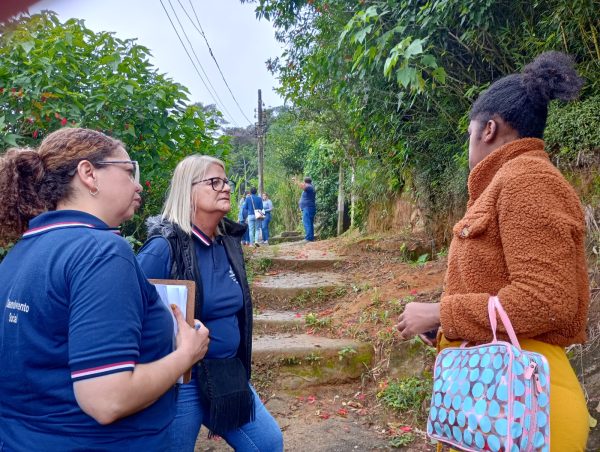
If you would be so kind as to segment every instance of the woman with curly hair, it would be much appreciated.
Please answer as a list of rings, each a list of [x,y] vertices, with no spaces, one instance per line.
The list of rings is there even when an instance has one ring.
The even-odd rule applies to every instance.
[[[474,344],[490,342],[492,338],[487,307],[490,296],[498,295],[510,319],[522,348],[543,354],[550,364],[550,443],[553,451],[584,451],[588,434],[588,414],[582,390],[565,352],[566,346],[586,341],[586,322],[590,295],[584,243],[585,225],[583,211],[577,194],[550,160],[544,149],[543,135],[546,124],[549,102],[553,99],[569,100],[576,97],[582,85],[571,58],[560,52],[547,52],[539,56],[520,73],[507,76],[493,83],[475,102],[470,113],[469,138],[469,198],[465,215],[453,228],[454,236],[449,250],[446,283],[440,303],[409,303],[396,326],[405,339],[440,326],[438,347],[459,346],[464,340]],[[522,450],[538,450],[539,444],[527,444],[527,434],[520,437]],[[502,341],[508,338],[500,326]]]
[[[130,159],[122,143],[96,131],[78,128],[65,128],[49,134],[37,149],[9,149],[0,159],[0,245],[18,241],[0,265],[0,450],[7,452],[42,450],[64,451],[81,450],[165,450],[168,446],[168,428],[175,414],[176,393],[175,384],[183,373],[204,356],[208,346],[208,330],[188,327],[178,309],[173,310],[178,321],[177,350],[173,351],[173,323],[171,314],[141,270],[129,245],[119,234],[119,225],[133,216],[141,201],[138,164]]]

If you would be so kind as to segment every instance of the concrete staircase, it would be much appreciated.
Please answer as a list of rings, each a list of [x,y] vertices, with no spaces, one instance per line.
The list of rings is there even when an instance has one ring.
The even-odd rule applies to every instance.
[[[276,247],[262,247],[253,254],[253,259],[268,259],[271,265],[266,275],[257,277],[252,285],[254,303],[259,312],[254,319],[253,361],[256,378],[262,379],[267,372],[269,376],[269,389],[291,391],[312,386],[342,383],[358,379],[371,363],[373,356],[373,346],[348,339],[332,338],[306,333],[306,318],[300,311],[318,310],[333,297],[346,290],[349,280],[340,270],[343,258],[332,253],[313,249],[306,249],[286,243]]]
[[[285,450],[331,452],[361,450],[390,450],[384,422],[371,417],[360,380],[375,364],[380,365],[381,355],[376,360],[373,345],[346,338],[328,337],[328,324],[315,325],[315,321],[327,319],[310,315],[332,307],[332,297],[337,297],[354,284],[360,283],[360,276],[349,273],[343,256],[320,250],[318,244],[281,243],[251,250],[252,267],[259,268],[252,284],[254,306],[253,359],[252,383],[283,431]],[[430,361],[424,348],[413,342],[399,343],[387,357],[390,364],[389,376],[402,378],[423,373],[426,362]],[[233,450],[222,440],[208,439],[204,427],[196,444],[195,452],[224,452]],[[412,452],[433,452],[434,447],[420,443],[419,447],[405,449]]]

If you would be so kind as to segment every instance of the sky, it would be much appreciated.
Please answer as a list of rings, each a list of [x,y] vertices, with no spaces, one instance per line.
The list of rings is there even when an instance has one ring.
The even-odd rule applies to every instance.
[[[241,4],[239,0],[166,0],[162,1],[197,67],[197,72],[179,40],[159,0],[41,0],[28,9],[33,14],[45,9],[55,11],[63,22],[72,17],[84,19],[87,27],[94,31],[113,31],[120,39],[137,38],[138,43],[150,49],[152,56],[151,61],[158,70],[189,89],[191,103],[199,101],[205,104],[216,104],[231,126],[245,127],[256,122],[256,114],[258,89],[261,89],[263,102],[266,108],[282,105],[284,100],[273,90],[279,83],[266,69],[265,60],[281,55],[282,48],[275,38],[271,23],[255,18],[254,5]],[[206,42],[186,15],[181,5],[185,8],[196,27],[203,30],[209,45],[233,94],[231,95],[214,61],[211,57]],[[179,25],[171,5],[174,9],[199,60],[199,65]],[[199,27],[190,3],[194,8],[200,23]]]

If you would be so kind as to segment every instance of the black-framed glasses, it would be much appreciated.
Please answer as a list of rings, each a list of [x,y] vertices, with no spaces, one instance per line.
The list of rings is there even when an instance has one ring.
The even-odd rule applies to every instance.
[[[139,166],[138,161],[128,160],[115,160],[111,161],[100,161],[95,163],[98,165],[123,164],[131,164],[131,170],[126,170],[129,174],[131,180],[137,184],[139,184],[140,174]]]
[[[226,178],[215,177],[211,177],[203,180],[197,181],[192,183],[192,186],[201,183],[206,182],[210,182],[211,187],[215,191],[222,191],[226,184],[232,189],[235,185],[234,181],[230,180]]]

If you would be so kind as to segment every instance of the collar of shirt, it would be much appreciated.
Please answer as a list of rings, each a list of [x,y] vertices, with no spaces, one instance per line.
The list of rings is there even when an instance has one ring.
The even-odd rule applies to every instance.
[[[203,245],[208,247],[212,245],[213,241],[203,232],[197,227],[194,225],[192,225],[192,235],[198,239]]]
[[[57,210],[43,213],[29,221],[29,229],[23,234],[23,238],[34,236],[58,229],[73,228],[88,228],[109,231],[120,235],[119,229],[110,227],[100,219],[88,213],[75,210]]]

